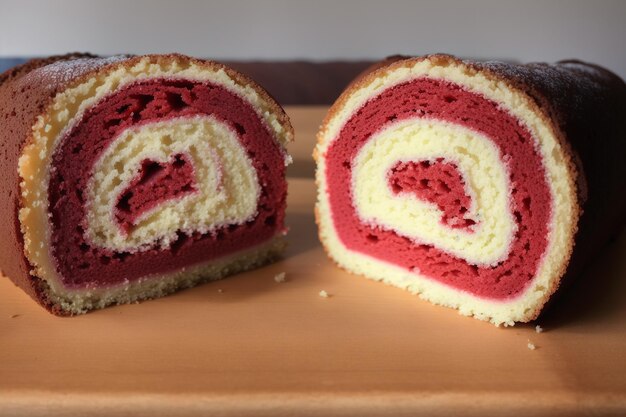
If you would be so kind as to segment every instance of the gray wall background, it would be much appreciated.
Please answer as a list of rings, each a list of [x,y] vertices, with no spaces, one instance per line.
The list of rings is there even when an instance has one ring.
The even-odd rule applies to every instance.
[[[240,0],[209,1],[125,0],[90,1],[70,0],[0,0],[0,57],[45,55],[73,51],[89,51],[100,54],[166,52],[174,51],[217,59],[264,60],[308,59],[312,60],[380,58],[393,53],[414,54],[445,52],[467,57],[496,58],[519,61],[551,61],[574,57],[602,64],[626,78],[626,0],[528,0],[420,1],[398,0],[373,1],[341,0],[313,0],[303,1],[269,0],[246,1]]]

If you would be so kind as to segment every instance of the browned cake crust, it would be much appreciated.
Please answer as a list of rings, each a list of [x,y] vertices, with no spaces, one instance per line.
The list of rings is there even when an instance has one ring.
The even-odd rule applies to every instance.
[[[49,289],[47,283],[31,273],[33,267],[25,256],[24,243],[18,212],[22,208],[20,192],[20,177],[18,173],[18,161],[25,148],[32,140],[32,129],[38,117],[44,113],[57,94],[86,81],[91,77],[105,72],[111,68],[121,66],[130,68],[142,59],[148,58],[152,62],[167,63],[175,60],[179,62],[198,63],[216,70],[223,70],[235,83],[252,88],[263,100],[267,102],[280,123],[286,130],[289,137],[293,137],[293,129],[285,112],[271,96],[255,82],[244,75],[214,61],[203,60],[176,54],[139,56],[123,55],[105,58],[86,53],[71,53],[71,54],[35,59],[0,74],[0,178],[0,225],[0,233],[3,237],[0,241],[0,272],[50,311],[60,315],[71,314],[62,309],[48,297]]]
[[[620,77],[602,67],[576,60],[567,60],[555,64],[535,63],[524,65],[516,65],[492,62],[482,64],[482,66],[507,79],[516,87],[532,97],[545,114],[555,122],[562,141],[569,148],[574,160],[578,164],[579,178],[578,183],[582,214],[579,221],[575,248],[568,270],[568,274],[575,274],[597,253],[608,239],[620,232],[624,225],[626,206],[626,166],[624,162],[626,155],[626,85]]]
[[[3,275],[11,278],[13,282],[49,309],[54,305],[46,297],[42,281],[30,275],[31,268],[24,254],[24,244],[18,216],[20,206],[18,162],[36,119],[59,91],[91,70],[95,70],[109,63],[88,54],[73,53],[64,55],[32,60],[22,65],[6,71],[0,77],[0,154],[3,158],[0,162],[0,193],[3,197],[0,201],[0,212],[2,216],[0,223],[0,234],[4,237],[0,241],[0,266]],[[84,63],[87,58],[91,65],[79,65],[68,77],[51,79],[41,70],[37,75],[32,72],[51,64],[61,61],[77,61]]]

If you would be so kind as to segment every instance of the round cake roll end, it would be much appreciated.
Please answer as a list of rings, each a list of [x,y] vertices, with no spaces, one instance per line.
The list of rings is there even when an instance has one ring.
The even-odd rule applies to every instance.
[[[2,169],[13,173],[4,178],[3,187],[10,189],[16,199],[0,208],[7,214],[7,224],[1,225],[14,235],[13,245],[1,261],[7,275],[55,314],[78,314],[96,308],[162,296],[176,290],[252,268],[275,260],[284,248],[286,195],[285,166],[290,160],[285,147],[293,138],[293,129],[285,112],[267,92],[247,77],[219,63],[174,54],[101,58],[79,55],[37,61],[9,74],[0,86],[0,100],[9,113],[0,129],[4,137],[11,134],[10,155]]]
[[[319,132],[316,149],[318,198],[316,212],[320,238],[328,255],[345,270],[409,290],[434,303],[454,308],[461,313],[504,326],[535,319],[561,282],[573,256],[579,221],[587,193],[586,170],[589,165],[580,156],[581,142],[590,140],[566,123],[572,113],[584,109],[570,109],[571,102],[601,97],[622,80],[598,81],[607,77],[592,65],[573,72],[569,65],[483,63],[464,61],[448,55],[433,55],[415,58],[395,57],[357,78],[332,106]],[[596,121],[604,111],[620,113],[604,100],[601,108],[589,109]]]

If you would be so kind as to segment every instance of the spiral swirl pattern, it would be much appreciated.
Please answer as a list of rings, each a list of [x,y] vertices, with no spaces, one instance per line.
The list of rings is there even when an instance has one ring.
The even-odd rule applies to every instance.
[[[501,324],[525,320],[536,314],[557,283],[572,246],[576,217],[575,171],[545,117],[524,94],[511,88],[491,74],[472,71],[460,61],[435,57],[402,61],[377,70],[360,79],[346,91],[333,107],[320,131],[316,150],[318,191],[317,208],[321,239],[332,259],[348,270],[410,290],[431,301],[456,308],[462,313]]]

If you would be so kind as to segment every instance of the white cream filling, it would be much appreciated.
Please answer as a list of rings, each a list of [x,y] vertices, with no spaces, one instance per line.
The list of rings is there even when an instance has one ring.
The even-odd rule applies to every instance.
[[[417,242],[434,246],[472,264],[484,266],[494,265],[507,258],[517,226],[509,208],[509,175],[496,145],[486,136],[464,127],[437,120],[421,119],[409,119],[394,123],[373,135],[354,158],[352,169],[352,182],[353,202],[361,222],[394,231]],[[472,232],[462,229],[448,227],[440,221],[444,213],[434,204],[420,199],[411,193],[393,193],[388,182],[388,173],[400,161],[404,162],[429,160],[434,162],[438,157],[455,164],[466,181],[465,188],[472,201],[466,216],[478,222],[472,228]]]

